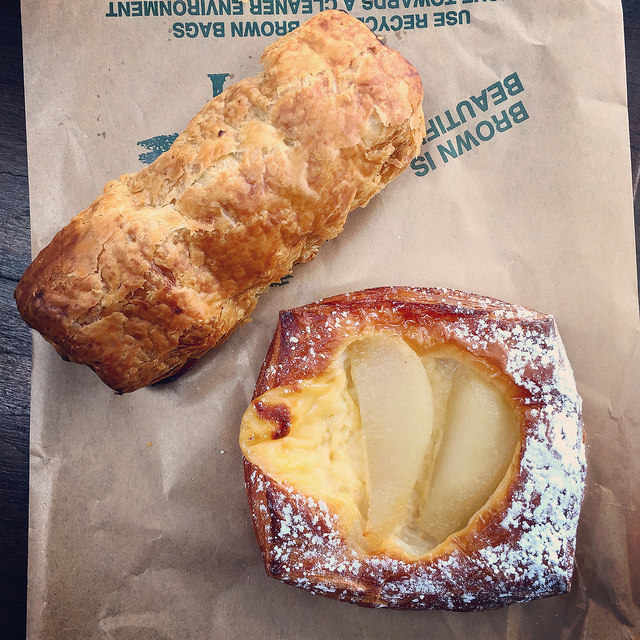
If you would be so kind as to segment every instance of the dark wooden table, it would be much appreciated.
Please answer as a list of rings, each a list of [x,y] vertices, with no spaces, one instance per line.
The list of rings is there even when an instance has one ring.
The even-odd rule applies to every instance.
[[[3,0],[0,21],[0,341],[0,534],[0,638],[8,640],[25,636],[28,490],[30,369],[31,339],[29,330],[19,319],[12,296],[15,285],[30,259],[29,211],[22,61],[22,49],[19,0]],[[636,244],[640,245],[640,209],[637,196],[640,173],[640,0],[624,0],[631,152],[636,225]]]
[[[19,0],[5,0],[0,11],[0,355],[0,484],[0,638],[25,638],[28,491],[30,367],[31,343],[30,333],[22,324],[13,303],[13,288],[29,261],[30,249],[28,188],[22,64],[22,51]]]

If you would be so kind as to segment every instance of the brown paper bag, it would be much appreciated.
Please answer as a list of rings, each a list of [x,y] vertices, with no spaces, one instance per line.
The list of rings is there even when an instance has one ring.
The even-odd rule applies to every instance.
[[[619,1],[571,2],[512,0],[217,0],[103,1],[23,0],[23,20],[33,251],[38,252],[61,226],[93,200],[107,180],[138,169],[165,148],[208,98],[236,79],[257,73],[264,46],[322,9],[348,9],[415,64],[424,82],[428,140],[411,167],[365,209],[352,213],[343,234],[323,247],[316,261],[296,267],[290,280],[264,294],[251,321],[176,382],[117,397],[87,369],[64,362],[36,335],[33,354],[28,625],[30,639],[263,638],[630,638],[639,632],[640,522],[638,479],[640,452],[640,360],[621,11]],[[505,299],[556,315],[583,397],[589,461],[588,484],[580,527],[573,589],[568,595],[485,613],[372,611],[327,600],[267,579],[250,524],[237,441],[239,424],[276,323],[277,311],[341,292],[389,284],[453,287]]]

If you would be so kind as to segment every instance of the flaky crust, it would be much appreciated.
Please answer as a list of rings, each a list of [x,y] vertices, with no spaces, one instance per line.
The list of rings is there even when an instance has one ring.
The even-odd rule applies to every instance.
[[[464,530],[453,535],[420,560],[382,554],[365,554],[350,547],[330,506],[266,475],[260,468],[243,458],[246,488],[255,531],[268,575],[313,592],[364,606],[418,609],[480,610],[563,593],[570,589],[577,527],[586,470],[581,405],[569,363],[553,317],[493,299],[451,290],[390,287],[343,295],[281,313],[276,333],[257,381],[254,399],[269,389],[320,375],[353,336],[372,329],[394,334],[423,347],[452,344],[466,354],[509,394],[520,425],[520,448],[508,477]]]
[[[398,53],[385,47],[363,23],[339,11],[326,11],[271,45],[262,56],[264,72],[235,84],[205,106],[169,150],[147,168],[108,183],[102,195],[58,233],[25,272],[14,295],[23,318],[69,360],[90,365],[109,386],[121,392],[132,391],[168,376],[216,345],[248,317],[260,292],[287,274],[295,263],[312,259],[322,242],[339,234],[350,211],[364,204],[407,166],[419,149],[424,132],[421,82],[415,69]]]

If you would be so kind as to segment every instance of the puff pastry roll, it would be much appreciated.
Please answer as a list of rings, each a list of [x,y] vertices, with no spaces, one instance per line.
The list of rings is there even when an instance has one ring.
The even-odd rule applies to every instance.
[[[350,211],[365,204],[387,183],[404,170],[417,153],[423,137],[422,86],[416,70],[400,54],[385,47],[365,25],[343,12],[330,11],[320,14],[267,48],[262,57],[264,72],[234,84],[202,108],[167,152],[141,171],[108,183],[100,197],[62,229],[26,270],[15,292],[18,308],[26,322],[43,335],[66,359],[91,366],[104,382],[119,392],[129,392],[169,376],[225,339],[253,311],[258,293],[287,274],[295,263],[312,260],[322,242],[339,234]]]
[[[246,487],[256,535],[268,575],[317,594],[366,606],[411,609],[479,610],[564,593],[571,585],[576,535],[586,469],[581,402],[553,317],[489,298],[443,289],[382,288],[343,295],[282,313],[256,386],[254,398],[243,419],[240,436]]]

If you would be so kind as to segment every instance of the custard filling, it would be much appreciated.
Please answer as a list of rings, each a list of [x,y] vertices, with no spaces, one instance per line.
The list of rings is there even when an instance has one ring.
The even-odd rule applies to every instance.
[[[453,534],[464,529],[475,515],[485,507],[513,470],[519,439],[518,421],[511,403],[497,385],[469,364],[469,359],[451,347],[421,352],[398,337],[380,334],[356,338],[319,377],[271,389],[252,402],[242,420],[240,443],[244,456],[272,478],[318,500],[324,500],[339,518],[341,530],[354,546],[366,553],[396,552],[416,558],[428,553]]]

